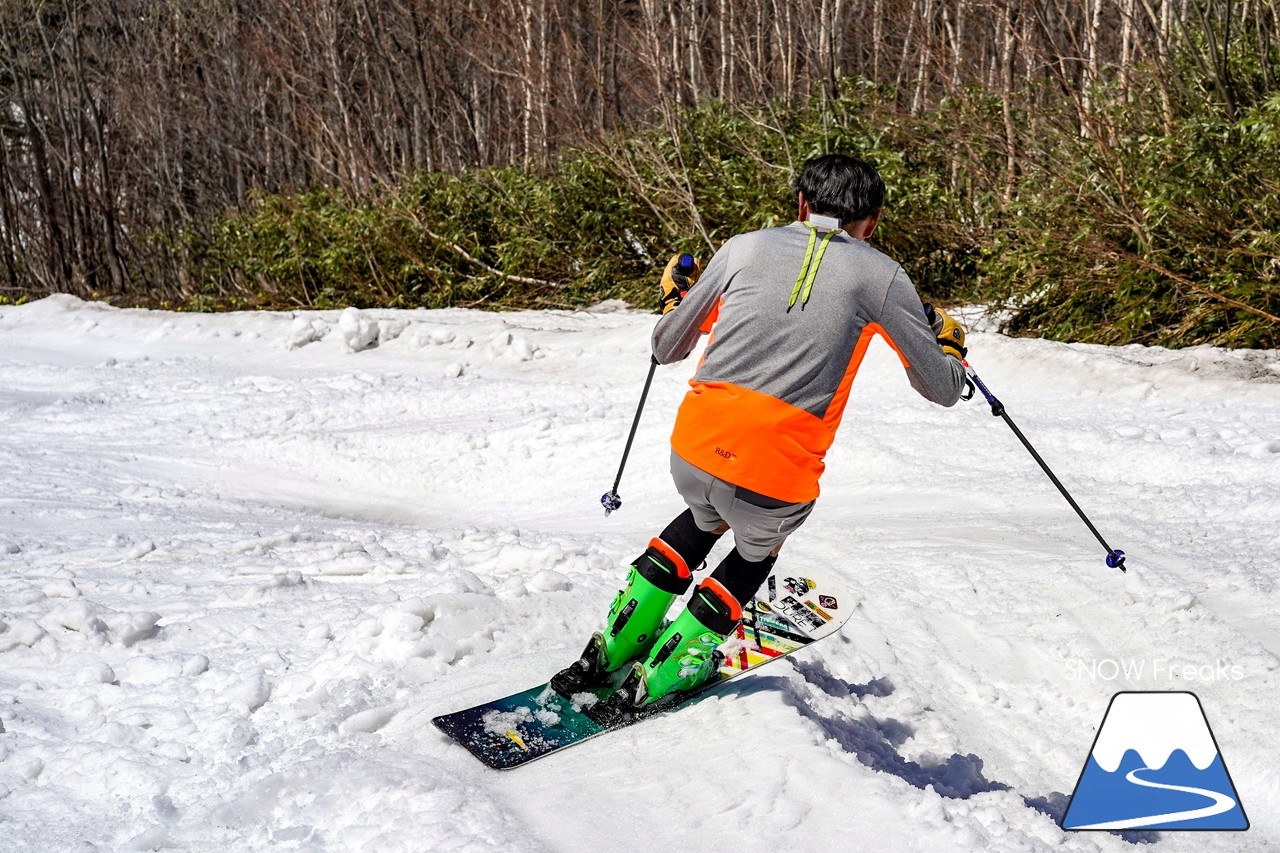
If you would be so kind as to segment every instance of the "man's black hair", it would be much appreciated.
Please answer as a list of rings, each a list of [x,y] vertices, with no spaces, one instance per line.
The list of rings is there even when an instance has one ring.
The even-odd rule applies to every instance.
[[[874,166],[858,158],[839,154],[827,154],[807,161],[791,187],[795,193],[803,193],[811,212],[838,218],[842,223],[849,224],[862,220],[877,213],[883,206],[886,192],[884,183]]]

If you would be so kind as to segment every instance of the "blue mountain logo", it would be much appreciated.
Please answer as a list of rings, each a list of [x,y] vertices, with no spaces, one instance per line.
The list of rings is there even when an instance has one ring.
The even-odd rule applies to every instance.
[[[1123,692],[1114,694],[1061,824],[1064,830],[1247,830],[1249,824],[1198,699],[1191,692]]]

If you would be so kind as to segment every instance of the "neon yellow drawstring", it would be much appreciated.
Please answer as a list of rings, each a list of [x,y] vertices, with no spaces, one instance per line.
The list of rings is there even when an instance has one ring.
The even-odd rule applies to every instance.
[[[831,229],[824,235],[815,256],[814,249],[817,242],[817,228],[806,221],[804,224],[810,231],[807,249],[803,265],[790,297],[787,311],[791,311],[799,297],[803,309],[809,298],[821,260],[830,241],[836,234],[839,229]]]

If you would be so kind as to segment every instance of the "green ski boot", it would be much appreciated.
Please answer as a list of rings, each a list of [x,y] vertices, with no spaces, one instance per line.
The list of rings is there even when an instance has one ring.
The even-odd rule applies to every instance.
[[[741,606],[716,579],[707,578],[696,589],[687,608],[666,629],[654,644],[652,653],[647,661],[634,661],[620,689],[587,713],[600,724],[607,725],[628,714],[644,713],[644,709],[675,693],[694,690],[715,677],[724,658],[718,648],[736,628],[741,618]]]
[[[615,596],[609,611],[605,630],[594,633],[579,659],[551,679],[551,686],[559,694],[567,697],[587,689],[610,685],[610,675],[636,659],[647,655],[662,630],[664,617],[674,600],[687,589],[691,581],[691,574],[682,556],[656,537],[629,569],[626,588]]]

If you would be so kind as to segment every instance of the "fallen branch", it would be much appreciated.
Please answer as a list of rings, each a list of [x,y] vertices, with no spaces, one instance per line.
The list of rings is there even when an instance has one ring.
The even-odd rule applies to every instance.
[[[1107,253],[1116,259],[1131,261],[1182,284],[1203,295],[1230,306],[1267,319],[1276,323],[1280,323],[1280,317],[1218,293],[1181,275],[1142,258],[1135,254],[1108,248]]]
[[[437,241],[467,260],[493,274],[518,283],[555,288],[562,287],[561,283],[535,278],[508,274],[488,264],[473,256],[460,246],[439,235],[419,222],[419,226],[427,236]]]
[[[557,289],[561,287],[562,283],[530,277],[508,274],[486,263],[472,255],[459,245],[436,233],[426,225],[414,211],[410,210],[407,206],[397,205],[426,235],[457,254],[469,262],[493,274],[514,282],[536,286]]]

